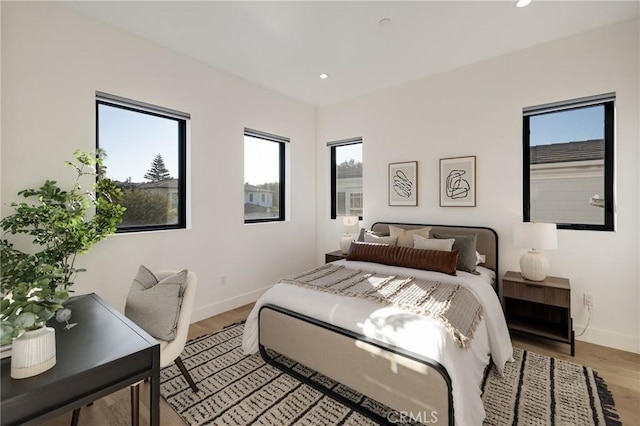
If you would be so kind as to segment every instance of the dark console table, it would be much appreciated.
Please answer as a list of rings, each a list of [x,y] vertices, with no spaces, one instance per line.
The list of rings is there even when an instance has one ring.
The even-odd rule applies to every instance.
[[[63,324],[52,321],[48,324],[56,329],[56,341],[57,363],[52,369],[31,378],[15,380],[10,377],[10,357],[1,361],[1,425],[38,424],[42,421],[81,407],[93,401],[146,378],[150,378],[150,421],[153,426],[159,426],[159,360],[160,354],[158,342],[95,294],[73,297],[66,303],[72,310],[72,321],[78,325],[66,331]]]

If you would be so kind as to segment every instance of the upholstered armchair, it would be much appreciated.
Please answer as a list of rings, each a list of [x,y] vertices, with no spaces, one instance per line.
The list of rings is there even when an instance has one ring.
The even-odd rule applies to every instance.
[[[125,307],[125,315],[157,340],[160,345],[160,368],[166,367],[174,362],[190,386],[193,392],[198,392],[198,388],[184,365],[180,355],[184,349],[186,342],[194,303],[197,284],[197,278],[195,273],[188,271],[180,271],[164,270],[154,273],[141,266],[132,284]],[[139,388],[141,381],[130,386],[131,394],[131,424],[135,426],[139,425]],[[79,420],[80,408],[73,411],[71,425],[76,426]]]
[[[175,361],[175,363],[190,386],[193,392],[198,392],[198,388],[184,365],[180,355],[184,349],[187,339],[190,322],[194,303],[197,284],[197,278],[195,272],[188,272],[187,274],[182,301],[175,330],[175,338],[169,341],[155,337],[160,344],[160,368],[165,368]],[[139,417],[139,382],[131,386],[131,405],[132,425],[137,426]],[[155,275],[160,282],[170,277],[179,273],[179,271],[163,270],[155,273]],[[127,315],[130,300],[129,298],[125,310],[125,315]],[[135,318],[130,318],[135,322]]]

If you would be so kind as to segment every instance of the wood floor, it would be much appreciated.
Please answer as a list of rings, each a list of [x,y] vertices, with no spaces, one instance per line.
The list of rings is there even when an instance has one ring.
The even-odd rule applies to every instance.
[[[527,336],[512,336],[514,346],[546,355],[589,366],[596,370],[606,382],[613,395],[623,425],[640,425],[640,354],[626,352],[578,341],[576,343],[576,357],[570,357],[568,345],[548,341]],[[130,410],[129,389],[124,389],[95,402],[92,406],[82,408],[79,425],[102,426],[126,426],[130,424]],[[189,339],[221,329],[225,326],[246,319],[253,305],[250,304],[190,325]],[[161,397],[161,425],[168,426],[186,424]],[[145,383],[141,388],[140,399],[140,425],[149,424],[148,413],[148,388]],[[44,424],[50,426],[70,425],[71,414],[67,413]]]

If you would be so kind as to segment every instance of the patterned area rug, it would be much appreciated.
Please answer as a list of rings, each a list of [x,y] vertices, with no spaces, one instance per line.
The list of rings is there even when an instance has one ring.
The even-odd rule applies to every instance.
[[[192,340],[186,346],[181,358],[201,391],[194,394],[174,364],[161,370],[161,393],[177,413],[190,425],[212,424],[217,425],[378,425],[388,418],[397,423],[398,417],[387,407],[301,365],[280,356],[277,360],[354,402],[370,415],[366,416],[265,363],[259,354],[244,356],[241,349],[243,324],[236,324],[218,332]],[[484,425],[620,425],[611,394],[602,379],[591,368],[514,348],[515,362],[508,363],[504,376],[500,377],[493,368],[487,369],[483,385],[483,399],[487,415]],[[404,424],[421,424],[409,421]]]

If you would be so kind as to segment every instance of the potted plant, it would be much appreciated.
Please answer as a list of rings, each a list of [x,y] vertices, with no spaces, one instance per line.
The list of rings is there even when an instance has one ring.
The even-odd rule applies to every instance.
[[[10,204],[16,212],[0,220],[0,226],[5,235],[14,235],[18,242],[14,244],[3,238],[0,242],[1,267],[0,272],[0,287],[2,294],[0,309],[0,339],[2,346],[13,342],[12,355],[12,377],[29,377],[52,367],[55,363],[55,339],[51,348],[51,336],[48,343],[33,343],[27,332],[38,331],[35,335],[44,335],[45,323],[55,315],[61,322],[68,321],[71,312],[62,305],[68,298],[77,273],[85,271],[74,266],[78,254],[86,253],[94,244],[115,232],[117,224],[122,221],[125,209],[119,204],[120,190],[111,180],[104,177],[102,165],[103,152],[91,153],[75,151],[75,161],[66,161],[67,165],[74,169],[76,176],[69,191],[60,188],[55,181],[48,180],[38,189],[28,189],[18,192],[27,200]],[[15,352],[26,348],[38,350],[48,357],[44,362],[35,366],[14,366],[22,355]],[[23,250],[26,244],[20,233],[29,236],[32,244]],[[84,190],[81,182],[88,178],[94,183]],[[95,209],[92,215],[87,213],[89,208]]]

